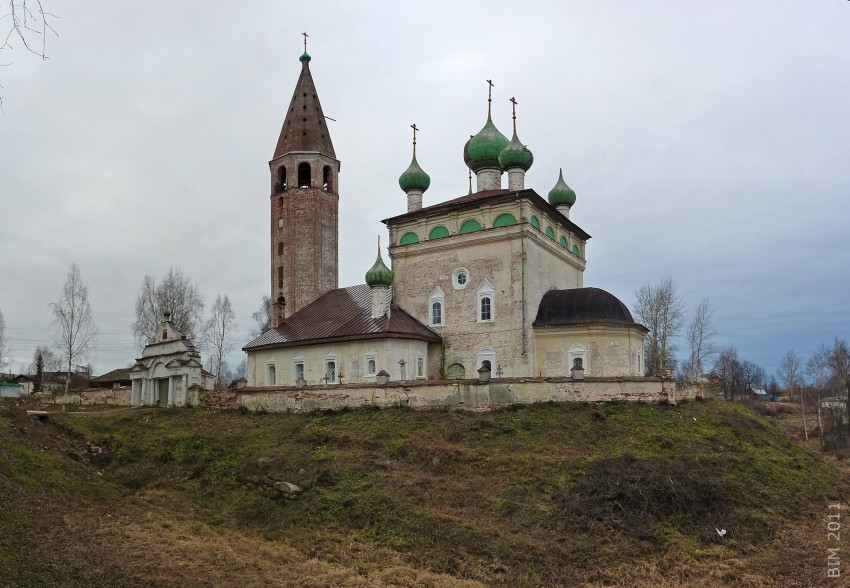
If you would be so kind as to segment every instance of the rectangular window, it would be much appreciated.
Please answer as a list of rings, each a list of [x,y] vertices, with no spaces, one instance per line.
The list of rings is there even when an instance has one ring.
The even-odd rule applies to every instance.
[[[294,378],[296,382],[300,379],[305,379],[305,370],[304,361],[294,363]]]
[[[281,289],[283,288],[283,276],[284,272],[283,271],[283,267],[278,267],[278,288]]]
[[[491,307],[491,301],[489,297],[482,297],[480,300],[480,321],[488,321],[492,320]]]
[[[269,364],[267,366],[266,379],[266,383],[265,381],[266,386],[276,386],[276,366],[273,364]]]
[[[431,308],[431,319],[432,325],[442,325],[442,304],[439,302],[433,302]]]
[[[325,362],[325,373],[326,383],[328,384],[337,382],[337,376],[336,361],[330,360]]]
[[[283,255],[284,247],[284,245],[281,241],[278,245],[278,255]]]
[[[417,357],[416,364],[416,378],[424,378],[424,357]]]

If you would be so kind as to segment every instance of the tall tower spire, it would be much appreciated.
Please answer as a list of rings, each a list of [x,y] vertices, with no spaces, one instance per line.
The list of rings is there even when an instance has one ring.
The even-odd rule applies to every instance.
[[[269,163],[271,175],[271,297],[275,302],[283,298],[286,318],[338,285],[338,178],[340,163],[337,159],[309,66],[312,57],[306,52],[307,33],[303,33],[305,50],[299,59],[302,65],[272,159]]]

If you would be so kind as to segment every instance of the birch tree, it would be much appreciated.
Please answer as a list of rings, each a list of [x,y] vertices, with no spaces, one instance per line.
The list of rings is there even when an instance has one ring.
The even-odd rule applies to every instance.
[[[68,273],[62,296],[58,302],[51,304],[53,316],[53,325],[55,329],[54,341],[67,368],[67,375],[64,392],[68,393],[74,362],[86,356],[97,345],[97,331],[93,318],[88,296],[88,288],[83,284],[77,264],[73,262]]]
[[[0,370],[2,370],[8,362],[7,355],[7,348],[5,332],[5,326],[6,328],[5,319],[1,309],[0,312]]]
[[[218,295],[211,311],[211,315],[206,328],[210,342],[211,356],[211,371],[215,374],[216,385],[221,385],[224,373],[225,363],[224,359],[233,347],[230,337],[233,330],[237,324],[228,295]]]
[[[648,282],[642,285],[635,293],[636,302],[635,313],[639,322],[649,329],[646,342],[646,363],[650,368],[650,373],[657,376],[663,368],[670,366],[674,363],[675,346],[673,340],[680,330],[685,319],[685,314],[682,302],[672,278],[668,276],[655,284]]]
[[[823,444],[823,424],[821,404],[824,391],[829,381],[830,375],[829,359],[830,349],[826,344],[822,343],[815,351],[806,364],[806,374],[808,375],[817,395],[817,414],[818,426],[820,433],[821,444]]]
[[[717,333],[713,325],[713,317],[715,310],[711,305],[708,298],[703,298],[694,311],[686,330],[686,334],[689,350],[688,369],[685,374],[687,380],[696,381],[703,373],[704,365],[710,357],[716,354],[718,350],[712,339]]]
[[[778,375],[793,396],[794,389],[799,387],[805,440],[808,441],[808,436],[803,389],[800,385],[802,373],[800,360],[793,349],[789,349],[779,364]]]
[[[193,284],[180,270],[172,267],[164,279],[159,284],[154,276],[145,275],[143,282],[137,297],[135,309],[135,320],[132,326],[133,333],[139,346],[144,347],[148,342],[156,337],[165,312],[170,313],[170,319],[177,330],[197,344],[202,345],[203,341],[197,339],[204,336],[204,303],[197,286]]]

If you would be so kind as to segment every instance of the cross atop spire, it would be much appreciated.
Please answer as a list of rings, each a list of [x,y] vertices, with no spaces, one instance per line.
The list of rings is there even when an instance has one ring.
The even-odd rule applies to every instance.
[[[306,54],[307,50],[307,38],[310,36],[305,32],[303,32],[302,35],[304,38],[304,51]]]
[[[512,104],[513,131],[516,133],[516,108],[517,102],[515,98],[516,97],[511,97],[510,101]]]
[[[410,126],[413,130],[413,155],[415,159],[416,151],[416,133],[419,129],[417,127],[415,123],[414,123]]]
[[[380,234],[378,237],[378,247],[377,252],[379,259],[381,256],[380,239]]]
[[[489,79],[485,81],[488,83],[488,119],[491,115],[491,111],[492,93],[492,89],[495,85],[491,82],[493,81]]]

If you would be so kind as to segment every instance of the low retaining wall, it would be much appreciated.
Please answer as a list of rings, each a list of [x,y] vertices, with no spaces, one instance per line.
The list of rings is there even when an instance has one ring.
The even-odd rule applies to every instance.
[[[244,388],[236,393],[236,405],[252,411],[283,412],[304,412],[369,406],[452,407],[477,409],[510,404],[554,401],[601,402],[619,401],[672,402],[693,396],[693,389],[676,392],[674,381],[669,379],[635,377],[631,378],[590,378],[583,380],[531,378],[506,378],[484,383],[475,380],[389,383],[382,386],[376,384],[266,388]]]
[[[60,392],[40,392],[34,395],[39,401],[57,404],[98,405],[130,405],[131,399],[131,389],[86,389],[84,390],[74,391],[67,394]]]

